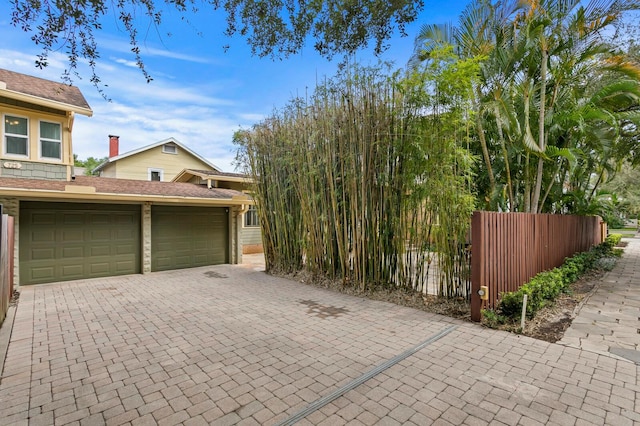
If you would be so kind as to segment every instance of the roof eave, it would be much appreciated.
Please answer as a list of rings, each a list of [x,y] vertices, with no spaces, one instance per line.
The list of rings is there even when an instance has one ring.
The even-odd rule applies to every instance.
[[[189,169],[184,169],[171,181],[176,182],[181,182],[188,181],[188,179],[184,180],[182,178],[187,175],[197,176],[205,180],[212,180],[230,182],[246,183],[247,184],[253,183],[255,181],[250,177],[240,177],[234,176],[214,175],[206,173],[201,173],[197,171]]]
[[[34,104],[65,111],[69,111],[91,117],[94,113],[90,108],[86,108],[61,102],[55,101],[32,95],[22,93],[7,89],[0,89],[0,94],[9,98]]]
[[[55,190],[31,189],[20,188],[0,187],[0,195],[32,199],[67,200],[82,200],[86,202],[98,201],[111,202],[127,202],[140,203],[144,202],[161,203],[178,203],[196,205],[229,206],[240,206],[254,203],[249,197],[243,196],[235,195],[230,198],[207,198],[183,196],[165,195],[116,194],[114,193],[90,192],[83,190],[76,191],[72,190],[63,191]]]

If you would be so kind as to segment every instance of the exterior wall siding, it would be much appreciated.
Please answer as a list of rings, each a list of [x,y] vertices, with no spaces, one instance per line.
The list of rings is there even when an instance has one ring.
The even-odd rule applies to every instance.
[[[163,169],[163,181],[171,181],[175,176],[186,168],[205,170],[210,170],[212,168],[178,146],[176,155],[162,152],[162,146],[159,146],[116,161],[115,163],[107,165],[102,171],[102,177],[114,177],[122,179],[149,180],[148,173],[148,168]]]
[[[2,166],[0,174],[3,177],[10,177],[32,179],[59,180],[67,181],[67,165],[57,164],[52,164],[36,162],[22,161],[11,159],[10,160],[5,158],[2,162]],[[13,164],[19,164],[21,168],[13,168]]]
[[[260,227],[242,227],[242,233],[241,240],[243,245],[249,245],[262,244],[262,240],[261,229]]]

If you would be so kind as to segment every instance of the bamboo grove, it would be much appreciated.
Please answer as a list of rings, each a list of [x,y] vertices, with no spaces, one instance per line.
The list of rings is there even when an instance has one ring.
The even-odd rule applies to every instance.
[[[364,68],[351,65],[317,87],[311,96],[296,99],[253,128],[235,133],[240,162],[256,182],[254,193],[262,226],[267,267],[269,271],[289,273],[302,270],[364,289],[379,285],[426,291],[445,296],[468,295],[465,250],[472,207],[496,211],[539,212],[606,215],[600,189],[627,162],[640,165],[640,61],[635,40],[624,49],[617,29],[629,12],[638,11],[638,2],[625,0],[540,0],[506,1],[473,0],[461,15],[457,25],[424,25],[417,36],[414,53],[405,70],[391,72],[390,67]]]
[[[266,262],[268,271],[290,273],[304,269],[315,275],[335,279],[364,290],[374,286],[389,286],[425,291],[428,281],[444,296],[466,295],[468,266],[464,249],[473,202],[470,190],[470,159],[463,147],[468,129],[461,125],[464,109],[450,104],[446,114],[438,114],[438,101],[418,84],[398,74],[389,77],[383,68],[351,68],[320,85],[308,99],[294,99],[283,109],[250,130],[236,132],[235,142],[240,145],[242,161],[256,180],[254,194],[262,226]]]

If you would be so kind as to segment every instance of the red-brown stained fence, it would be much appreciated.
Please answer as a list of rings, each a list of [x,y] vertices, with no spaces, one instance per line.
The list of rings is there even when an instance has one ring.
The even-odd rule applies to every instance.
[[[12,264],[14,244],[13,241],[13,218],[5,214],[1,214],[1,205],[0,207],[0,326],[4,321],[8,308],[9,302],[13,292],[13,271]]]
[[[596,216],[578,216],[543,214],[482,212],[475,211],[472,218],[472,248],[471,271],[472,288],[471,295],[471,319],[480,322],[482,308],[496,308],[500,293],[515,291],[538,273],[561,265],[565,258],[579,252],[585,251],[603,241],[602,220]],[[483,306],[478,292],[481,286],[488,286],[488,299]]]

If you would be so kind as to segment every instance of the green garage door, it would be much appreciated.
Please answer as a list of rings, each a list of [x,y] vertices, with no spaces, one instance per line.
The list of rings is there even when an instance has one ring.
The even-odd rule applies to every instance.
[[[228,263],[228,214],[226,208],[196,207],[152,206],[152,271],[159,271]]]
[[[135,205],[86,204],[33,202],[21,202],[20,213],[20,284],[31,284],[136,273],[140,273],[140,207]]]

